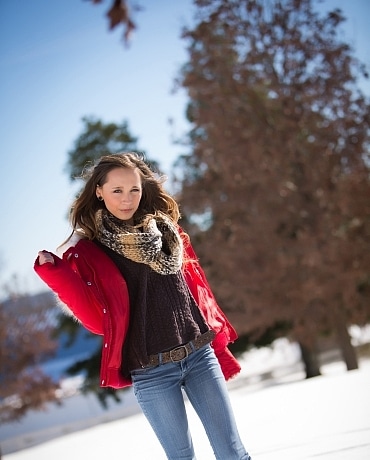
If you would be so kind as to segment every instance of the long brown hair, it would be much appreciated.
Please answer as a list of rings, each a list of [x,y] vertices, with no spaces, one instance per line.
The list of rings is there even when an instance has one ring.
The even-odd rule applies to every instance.
[[[81,176],[86,182],[82,191],[71,207],[70,220],[73,230],[78,232],[90,240],[95,238],[97,234],[97,228],[95,218],[95,214],[98,209],[105,208],[104,202],[98,200],[96,193],[97,186],[103,186],[107,179],[107,175],[112,169],[121,168],[138,169],[141,177],[142,185],[142,195],[138,210],[136,212],[134,218],[149,214],[155,214],[158,210],[165,214],[177,223],[180,216],[178,204],[163,188],[163,183],[166,177],[157,175],[148,165],[145,161],[143,155],[132,152],[122,152],[101,157],[95,165],[85,168]]]

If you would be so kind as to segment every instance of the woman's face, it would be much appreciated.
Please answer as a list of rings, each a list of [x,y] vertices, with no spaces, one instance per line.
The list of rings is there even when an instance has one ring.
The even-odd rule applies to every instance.
[[[102,197],[106,206],[107,210],[117,218],[131,224],[133,223],[133,216],[137,210],[142,196],[142,190],[141,177],[138,169],[123,168],[119,167],[112,170],[107,174],[105,183],[101,186],[97,186],[96,195],[98,198]]]

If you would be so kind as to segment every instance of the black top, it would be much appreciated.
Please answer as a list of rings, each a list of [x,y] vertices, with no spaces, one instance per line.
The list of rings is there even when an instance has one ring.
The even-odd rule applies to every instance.
[[[130,315],[129,328],[123,351],[123,365],[122,374],[128,377],[131,370],[143,367],[148,364],[148,355],[155,354],[168,350],[194,339],[209,329],[188,287],[181,270],[174,274],[164,275],[158,273],[151,269],[148,265],[131,261],[124,256],[114,251],[97,241],[94,241],[114,262],[122,274],[128,287],[130,306]]]

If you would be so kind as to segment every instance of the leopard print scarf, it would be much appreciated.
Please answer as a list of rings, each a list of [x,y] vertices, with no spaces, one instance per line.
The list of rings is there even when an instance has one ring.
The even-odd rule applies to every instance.
[[[105,209],[101,209],[96,212],[96,219],[98,231],[97,239],[103,244],[118,253],[135,262],[149,265],[153,270],[162,275],[173,274],[180,270],[182,265],[182,261],[183,247],[181,237],[173,221],[163,213],[158,212],[154,215],[146,215],[138,224],[131,226],[116,218]]]

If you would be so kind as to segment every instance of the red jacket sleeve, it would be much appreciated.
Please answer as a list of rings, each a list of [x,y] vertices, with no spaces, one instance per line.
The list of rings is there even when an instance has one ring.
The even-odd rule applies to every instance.
[[[103,315],[101,305],[98,304],[97,299],[99,295],[92,284],[87,282],[81,278],[79,274],[74,271],[68,262],[52,254],[55,260],[55,264],[48,263],[40,265],[37,257],[34,266],[34,270],[38,275],[58,297],[62,303],[66,305],[73,315],[91,332],[99,335],[103,334]]]

